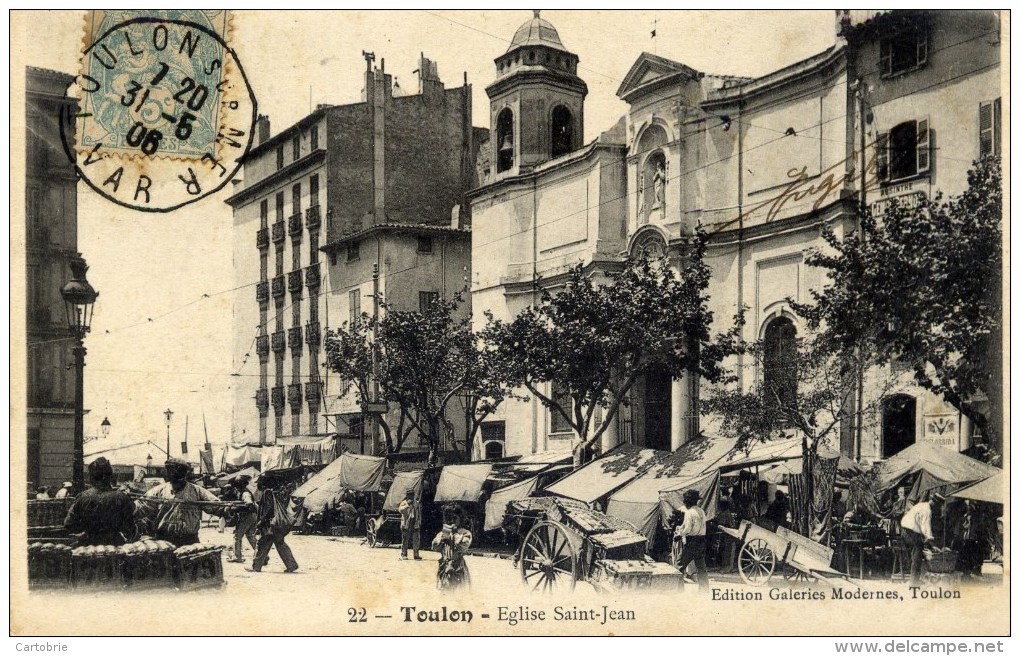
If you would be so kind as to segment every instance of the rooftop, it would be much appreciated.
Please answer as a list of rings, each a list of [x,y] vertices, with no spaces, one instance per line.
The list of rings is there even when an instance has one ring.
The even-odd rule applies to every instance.
[[[518,48],[529,46],[544,46],[558,50],[567,51],[562,42],[555,27],[548,21],[540,17],[540,12],[536,10],[532,19],[521,25],[516,32],[507,51],[510,52]]]

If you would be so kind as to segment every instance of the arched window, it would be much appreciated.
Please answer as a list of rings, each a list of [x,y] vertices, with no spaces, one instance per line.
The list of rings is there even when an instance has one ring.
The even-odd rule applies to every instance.
[[[512,111],[507,107],[498,114],[496,124],[497,172],[501,172],[506,171],[512,168],[514,164],[514,120]]]
[[[772,320],[766,327],[764,337],[764,362],[763,389],[767,399],[784,408],[795,408],[797,389],[797,355],[796,328],[789,318],[781,316]]]
[[[569,109],[562,105],[558,105],[553,109],[552,116],[552,145],[551,156],[554,157],[569,153],[573,148],[573,118]]]
[[[484,444],[484,459],[487,460],[502,458],[504,454],[503,442],[499,441],[491,441]]]
[[[915,443],[916,401],[914,397],[904,394],[896,394],[886,399],[882,405],[882,435],[883,439],[882,456],[887,459]]]

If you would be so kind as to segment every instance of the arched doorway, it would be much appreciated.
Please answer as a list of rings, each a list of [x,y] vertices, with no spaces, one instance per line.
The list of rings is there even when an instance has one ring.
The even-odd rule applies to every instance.
[[[506,171],[512,168],[514,164],[515,145],[514,134],[514,120],[513,113],[510,108],[505,108],[498,115],[496,123],[497,172],[501,172]]]
[[[764,331],[763,378],[763,387],[767,398],[783,407],[792,407],[796,404],[797,386],[797,330],[791,319],[785,316],[778,316],[769,322]]]
[[[561,104],[553,108],[551,125],[552,133],[552,140],[551,156],[555,158],[561,155],[569,153],[573,148],[573,118],[569,109]]]
[[[882,408],[882,458],[890,458],[916,442],[916,398],[905,394],[896,394],[884,400]]]

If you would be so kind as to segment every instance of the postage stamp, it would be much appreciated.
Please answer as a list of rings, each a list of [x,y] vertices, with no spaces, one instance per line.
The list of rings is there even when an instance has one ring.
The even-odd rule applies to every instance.
[[[90,11],[86,14],[81,63],[71,94],[80,99],[77,115],[65,117],[65,141],[83,179],[96,191],[116,203],[144,211],[169,211],[204,197],[223,187],[236,173],[251,143],[256,107],[255,97],[234,51],[228,45],[231,17],[226,10],[170,10],[147,12],[113,11]]]

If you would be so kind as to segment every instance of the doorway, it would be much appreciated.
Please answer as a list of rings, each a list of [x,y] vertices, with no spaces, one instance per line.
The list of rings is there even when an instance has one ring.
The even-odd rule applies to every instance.
[[[644,397],[644,447],[667,451],[671,451],[670,425],[671,421],[671,398],[672,378],[668,372],[659,368],[654,368],[645,374]]]
[[[890,458],[916,442],[916,400],[911,396],[904,394],[897,394],[884,401],[882,414],[883,458]]]

